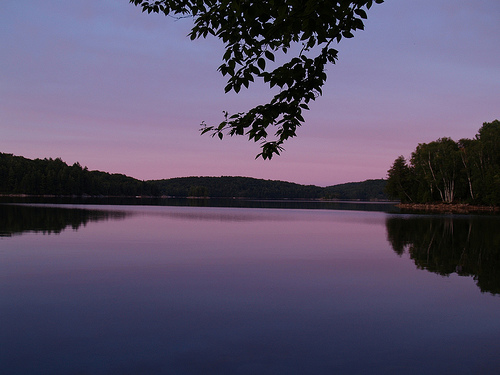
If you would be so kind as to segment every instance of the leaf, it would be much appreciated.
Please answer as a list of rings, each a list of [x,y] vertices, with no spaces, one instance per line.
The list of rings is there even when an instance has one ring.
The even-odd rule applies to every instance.
[[[352,38],[355,36],[350,32],[352,31],[346,30],[342,32],[342,36],[345,38]]]
[[[265,57],[269,60],[274,62],[275,60],[274,54],[267,50],[265,52]]]
[[[362,18],[365,19],[367,19],[367,15],[365,11],[362,9],[355,9],[354,12]]]
[[[261,70],[265,70],[265,68],[266,64],[264,59],[263,58],[259,58],[257,61],[257,63],[258,65]]]

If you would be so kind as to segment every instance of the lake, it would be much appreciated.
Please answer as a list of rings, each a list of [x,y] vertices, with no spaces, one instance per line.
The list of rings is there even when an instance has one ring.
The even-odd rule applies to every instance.
[[[265,208],[265,204],[250,207],[170,206],[160,205],[0,204],[0,374],[429,374],[499,374],[500,359],[500,215],[408,215],[388,209],[369,211],[360,206],[287,208]]]

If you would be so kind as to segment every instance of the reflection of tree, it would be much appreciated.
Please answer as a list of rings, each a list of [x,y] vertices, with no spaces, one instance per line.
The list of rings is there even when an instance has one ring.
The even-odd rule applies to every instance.
[[[4,205],[0,204],[0,237],[6,237],[27,232],[43,232],[44,234],[59,233],[69,226],[76,230],[82,225],[85,226],[88,222],[115,219],[120,219],[125,217],[125,212],[118,212],[99,210],[92,210],[71,208],[49,207],[21,205]]]
[[[435,217],[416,216],[414,217],[391,217],[386,220],[388,239],[396,253],[401,255],[406,251],[419,269],[424,269],[445,276],[455,273],[461,276],[472,276],[482,292],[500,293],[500,217]]]

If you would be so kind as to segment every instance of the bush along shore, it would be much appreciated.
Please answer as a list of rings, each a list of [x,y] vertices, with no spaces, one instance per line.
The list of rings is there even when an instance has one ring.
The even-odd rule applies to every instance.
[[[451,213],[465,214],[472,213],[485,213],[487,212],[500,213],[500,206],[486,206],[472,205],[464,203],[447,204],[443,203],[424,203],[420,204],[412,203],[401,203],[396,206],[403,211],[420,212]]]

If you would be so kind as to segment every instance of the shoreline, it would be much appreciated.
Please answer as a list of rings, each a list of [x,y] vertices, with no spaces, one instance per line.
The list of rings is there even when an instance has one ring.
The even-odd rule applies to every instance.
[[[403,204],[401,203],[396,205],[399,208],[403,210],[418,211],[422,211],[444,213],[484,213],[488,212],[495,213],[500,213],[500,206],[479,206],[460,203],[456,204],[435,203],[423,204],[419,204],[407,203]]]

